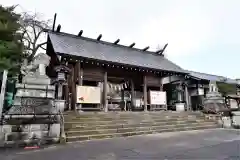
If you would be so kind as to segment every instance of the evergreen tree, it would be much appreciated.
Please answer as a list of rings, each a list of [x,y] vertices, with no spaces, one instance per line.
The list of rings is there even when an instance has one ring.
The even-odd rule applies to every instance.
[[[14,12],[15,6],[8,7],[4,7],[0,5],[0,72],[6,69],[9,71],[9,76],[16,76],[20,71],[22,61],[24,57],[23,50],[23,46],[21,34],[19,33],[20,27],[21,27],[19,23],[20,15],[19,15]]]

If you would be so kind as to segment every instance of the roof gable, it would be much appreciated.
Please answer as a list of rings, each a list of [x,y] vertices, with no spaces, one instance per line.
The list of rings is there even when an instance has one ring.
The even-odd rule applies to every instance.
[[[84,58],[88,58],[116,63],[142,67],[145,68],[149,68],[153,69],[170,71],[182,73],[186,73],[182,68],[170,61],[164,57],[156,54],[157,53],[146,51],[141,51],[140,49],[130,48],[125,46],[119,45],[115,45],[111,43],[107,42],[99,41],[93,39],[62,33],[52,32],[48,34],[54,50],[58,54],[67,54],[75,56],[79,56]]]
[[[200,79],[211,81],[222,82],[230,84],[237,84],[237,81],[233,79],[228,78],[223,76],[219,76],[210,74],[203,73],[192,71],[186,71],[190,74],[189,75],[195,78]]]

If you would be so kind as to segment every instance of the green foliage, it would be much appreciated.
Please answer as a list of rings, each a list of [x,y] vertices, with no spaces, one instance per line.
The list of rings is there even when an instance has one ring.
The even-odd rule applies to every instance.
[[[23,45],[21,36],[19,32],[20,28],[19,20],[20,16],[14,12],[15,6],[8,7],[4,7],[0,5],[0,71],[1,71],[5,69],[9,70],[9,74],[10,76],[14,76],[18,73],[20,72],[21,64],[24,57],[23,52]]]
[[[217,84],[219,91],[220,92],[224,95],[231,94],[235,94],[237,90],[237,88],[236,84],[229,84],[222,82],[217,82]]]

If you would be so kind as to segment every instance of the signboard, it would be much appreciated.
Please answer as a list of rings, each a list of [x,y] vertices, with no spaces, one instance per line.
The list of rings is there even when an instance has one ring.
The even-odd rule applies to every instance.
[[[204,89],[202,88],[198,88],[198,95],[204,95]]]
[[[100,104],[101,102],[101,91],[100,87],[84,86],[76,86],[77,92],[77,103],[88,104]]]
[[[150,100],[150,104],[153,105],[166,105],[166,92],[162,91],[149,91]]]
[[[134,99],[134,106],[137,107],[141,107],[141,99]]]

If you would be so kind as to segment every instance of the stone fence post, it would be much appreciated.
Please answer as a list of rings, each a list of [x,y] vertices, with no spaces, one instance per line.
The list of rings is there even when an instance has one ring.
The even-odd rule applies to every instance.
[[[3,107],[4,103],[5,93],[6,86],[7,78],[8,71],[6,70],[4,70],[2,80],[2,82],[0,94],[0,120],[2,117]]]

